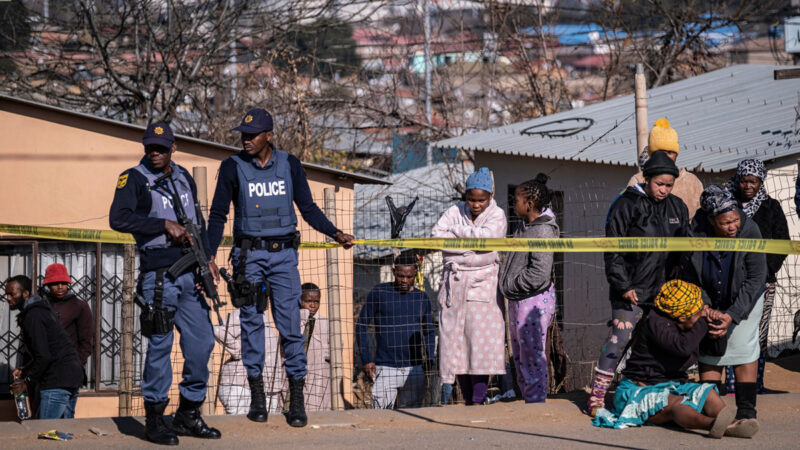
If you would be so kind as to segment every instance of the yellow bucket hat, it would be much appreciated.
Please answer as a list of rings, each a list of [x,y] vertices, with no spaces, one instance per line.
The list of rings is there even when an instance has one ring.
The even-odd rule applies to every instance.
[[[655,299],[655,307],[671,317],[677,319],[690,317],[702,309],[703,305],[702,293],[700,289],[697,285],[679,280],[670,280],[663,285]]]

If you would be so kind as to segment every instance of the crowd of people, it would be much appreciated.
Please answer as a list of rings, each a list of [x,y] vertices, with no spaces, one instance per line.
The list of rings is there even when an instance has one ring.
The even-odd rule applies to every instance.
[[[177,445],[179,434],[218,440],[222,432],[206,425],[199,412],[206,397],[209,359],[216,337],[228,354],[221,368],[218,396],[228,414],[246,414],[251,421],[266,422],[270,412],[286,410],[289,425],[306,426],[306,409],[329,409],[331,400],[328,320],[319,313],[321,290],[312,283],[300,284],[296,207],[308,224],[349,249],[355,239],[334,226],[313,201],[303,169],[298,159],[273,147],[273,118],[262,108],[248,111],[238,127],[244,149],[221,163],[207,230],[197,202],[197,189],[189,173],[171,160],[177,146],[169,124],[148,125],[143,137],[144,155],[138,165],[120,174],[109,220],[114,230],[132,233],[139,250],[140,277],[137,289],[142,333],[149,339],[141,386],[146,412],[145,438],[157,444]],[[777,275],[785,256],[749,252],[701,251],[690,253],[664,252],[608,252],[604,256],[611,312],[609,337],[599,354],[587,408],[595,425],[615,428],[672,422],[687,428],[707,429],[712,437],[753,435],[757,432],[756,397],[763,388],[764,355]],[[547,332],[556,310],[552,253],[482,251],[446,249],[436,311],[425,291],[415,288],[419,260],[409,251],[394,259],[393,280],[373,287],[358,313],[354,334],[364,374],[372,381],[371,401],[374,408],[399,408],[420,406],[429,387],[427,373],[438,372],[445,397],[456,382],[467,405],[486,404],[490,376],[506,376],[506,330],[508,326],[516,381],[525,403],[545,402],[548,393]],[[656,122],[641,160],[641,170],[610,206],[606,226],[607,237],[700,237],[789,239],[788,226],[780,204],[765,192],[766,167],[756,158],[742,161],[728,184],[703,187],[698,178],[675,165],[680,149],[675,131],[663,117]],[[88,306],[69,292],[70,277],[62,264],[48,266],[40,296],[33,295],[31,280],[21,275],[6,281],[7,300],[19,312],[24,358],[14,374],[13,392],[34,391],[38,418],[73,417],[79,388],[87,381],[83,368],[92,350],[94,323]],[[437,238],[501,238],[507,236],[507,216],[494,198],[494,180],[488,169],[482,167],[467,178],[465,200],[448,209],[431,230]],[[209,256],[216,253],[233,202],[232,276],[227,281],[235,311],[214,328],[194,269],[175,274],[169,270],[189,245],[201,245]],[[559,238],[560,230],[551,206],[552,194],[545,174],[517,186],[510,209],[522,222],[512,233],[516,238]],[[179,406],[169,427],[163,419],[173,375],[171,360],[173,329],[180,331],[180,346],[185,361],[179,386]],[[616,374],[622,374],[611,404],[607,407],[606,394]],[[726,407],[720,396],[735,391],[736,408]],[[189,221],[203,230],[196,243],[186,227]],[[699,381],[690,383],[687,370],[699,363]],[[213,255],[208,267],[219,282],[219,270]]]
[[[786,255],[767,256],[763,253],[720,251],[714,250],[683,253],[606,253],[605,266],[612,308],[611,333],[599,356],[587,409],[595,425],[622,428],[647,423],[658,424],[673,422],[686,428],[708,429],[711,437],[734,436],[751,438],[758,430],[756,402],[759,391],[763,392],[764,355],[776,274]],[[674,194],[684,177],[674,164],[680,150],[677,135],[665,119],[659,119],[650,135],[648,157],[643,161],[641,182],[628,187],[611,206],[606,227],[607,237],[702,237],[760,239],[789,239],[787,220],[779,203],[767,195],[764,184],[767,173],[764,163],[756,158],[740,161],[732,179],[723,185],[712,185],[702,190],[684,186],[680,196]],[[621,372],[623,378],[616,390],[611,409],[605,409],[605,396],[615,374]],[[718,397],[727,393],[726,383],[735,393],[736,411],[724,407]],[[687,369],[699,363],[699,383],[688,382]],[[694,217],[687,205],[700,204]],[[697,184],[693,178],[687,178],[689,185]],[[728,373],[723,381],[723,372],[727,366]]]

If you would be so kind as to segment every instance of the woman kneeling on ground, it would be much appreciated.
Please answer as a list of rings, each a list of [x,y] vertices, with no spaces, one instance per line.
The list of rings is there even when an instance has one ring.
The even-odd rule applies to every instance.
[[[728,342],[726,353],[721,356],[700,353],[700,381],[717,384],[722,391],[722,368],[729,365],[733,366],[736,379],[735,388],[737,411],[736,419],[748,423],[751,428],[759,429],[756,419],[757,373],[757,362],[760,353],[759,340],[759,324],[761,319],[767,275],[767,261],[764,253],[721,251],[698,251],[686,255],[682,265],[683,276],[685,280],[699,285],[711,307],[719,311],[709,318],[719,324],[711,323],[710,334],[718,336],[727,336]],[[716,184],[705,189],[701,197],[702,211],[695,216],[691,233],[693,237],[705,237],[755,239],[762,239],[758,225],[740,209],[732,193]]]
[[[709,332],[708,317],[714,313],[703,304],[701,289],[696,285],[679,280],[671,280],[663,285],[655,300],[655,307],[646,316],[634,339],[630,356],[623,371],[623,378],[616,390],[613,402],[613,411],[599,409],[593,422],[595,426],[613,428],[624,428],[642,425],[646,423],[660,425],[672,422],[686,429],[706,429],[712,438],[720,438],[724,435],[735,434],[742,435],[754,432],[747,424],[735,423],[735,412],[733,408],[727,407],[719,395],[715,385],[688,382],[687,370],[697,362],[700,349],[707,354],[724,354],[726,345],[725,337],[712,336]]]

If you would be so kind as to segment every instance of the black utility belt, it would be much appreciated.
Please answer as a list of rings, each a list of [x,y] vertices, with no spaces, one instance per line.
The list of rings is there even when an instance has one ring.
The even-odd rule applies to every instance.
[[[235,239],[235,247],[244,248],[251,250],[255,250],[264,249],[270,252],[277,252],[286,249],[299,249],[300,237],[298,232],[295,236],[275,238],[257,237],[250,238],[248,237]]]

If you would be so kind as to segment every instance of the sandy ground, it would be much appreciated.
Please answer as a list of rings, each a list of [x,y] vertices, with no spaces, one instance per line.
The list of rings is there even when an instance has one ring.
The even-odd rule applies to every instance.
[[[762,397],[759,401],[761,432],[752,439],[725,438],[719,441],[706,438],[704,432],[690,432],[658,427],[650,427],[622,430],[601,429],[593,427],[573,402],[563,399],[548,400],[545,404],[527,405],[521,402],[504,403],[477,407],[457,406],[396,411],[376,410],[356,410],[310,414],[310,426],[302,429],[290,428],[281,415],[272,416],[267,424],[255,424],[240,416],[214,416],[207,418],[208,423],[222,430],[223,438],[218,441],[207,441],[181,436],[181,446],[189,448],[312,448],[317,449],[362,448],[465,449],[506,448],[685,448],[711,447],[716,448],[798,448],[796,430],[800,428],[800,394],[776,394]],[[142,418],[121,418],[117,419],[85,419],[50,421],[31,421],[21,424],[10,422],[0,423],[0,434],[3,438],[3,448],[13,449],[32,448],[67,448],[96,449],[156,447],[142,440]],[[74,433],[74,439],[66,442],[36,440],[36,433],[50,429]],[[98,436],[90,432],[90,428],[101,430],[108,435]],[[725,398],[728,405],[733,403],[733,398]]]
[[[289,427],[281,415],[273,415],[267,424],[255,424],[240,416],[212,416],[207,418],[208,423],[224,432],[220,441],[206,441],[188,437],[181,437],[181,446],[189,448],[312,448],[316,449],[345,448],[479,449],[492,448],[694,448],[701,447],[724,448],[798,448],[797,431],[800,427],[800,355],[794,355],[769,362],[766,373],[767,387],[789,393],[761,395],[758,402],[761,431],[752,439],[725,438],[717,441],[705,437],[705,432],[692,432],[653,426],[623,430],[596,429],[578,407],[586,402],[586,394],[581,392],[559,395],[543,404],[527,405],[520,401],[475,407],[454,406],[396,411],[376,410],[358,410],[311,413],[309,427],[298,429]],[[4,441],[2,447],[10,449],[64,447],[90,449],[155,447],[143,440],[143,418],[104,418],[48,421],[0,422],[0,435]],[[44,441],[36,438],[37,433],[53,429],[73,433],[75,439],[65,442]],[[726,403],[734,406],[734,397],[726,397]],[[106,434],[100,437],[89,429],[94,429]]]
[[[800,353],[768,361],[765,367],[765,386],[769,389],[796,393],[800,393]]]

